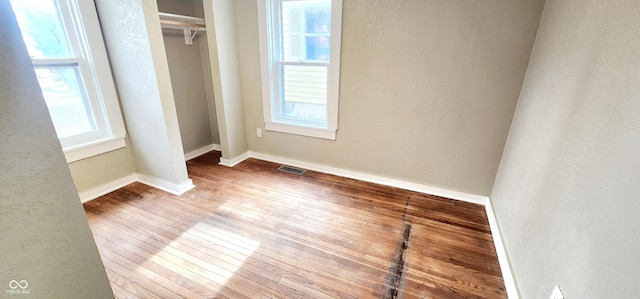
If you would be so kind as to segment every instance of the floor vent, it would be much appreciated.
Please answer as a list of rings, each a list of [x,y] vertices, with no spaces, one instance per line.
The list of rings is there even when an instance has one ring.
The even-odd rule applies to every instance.
[[[300,175],[304,174],[305,170],[303,169],[298,168],[284,165],[281,165],[281,166],[276,169],[280,171],[281,171],[298,175]]]

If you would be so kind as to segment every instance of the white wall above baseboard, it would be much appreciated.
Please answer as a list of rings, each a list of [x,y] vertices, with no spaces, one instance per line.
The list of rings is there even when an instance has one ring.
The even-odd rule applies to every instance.
[[[219,151],[221,150],[221,146],[218,144],[210,144],[197,149],[187,153],[185,153],[185,161],[187,161],[195,158],[214,150]]]

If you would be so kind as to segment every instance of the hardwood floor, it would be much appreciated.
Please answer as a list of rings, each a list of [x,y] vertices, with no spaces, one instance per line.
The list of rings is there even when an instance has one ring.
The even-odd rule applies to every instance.
[[[115,295],[119,298],[507,298],[484,207],[476,205],[309,171],[301,176],[277,171],[278,164],[250,159],[232,168],[218,166],[219,152],[213,152],[187,162],[189,173],[197,187],[180,196],[175,196],[139,183],[135,183],[85,204],[86,213]]]

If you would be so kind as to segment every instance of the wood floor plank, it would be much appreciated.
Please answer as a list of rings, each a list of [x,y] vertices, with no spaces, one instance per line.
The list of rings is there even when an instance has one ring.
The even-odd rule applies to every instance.
[[[211,231],[203,231],[196,229],[187,231],[188,234],[196,234],[196,237],[204,240],[213,241],[218,243],[223,242],[227,247],[232,248],[238,251],[242,251],[242,253],[248,255],[257,253],[251,253],[251,248],[242,248],[245,244],[234,244],[233,238],[229,239],[229,236],[216,236],[209,234]],[[301,267],[305,266],[294,259],[295,255],[287,255],[289,263],[293,263],[297,264]],[[338,287],[341,283],[334,278],[331,282],[324,284],[333,287]],[[150,221],[149,219],[154,218],[153,215],[145,215],[141,214],[139,218],[144,218]],[[141,213],[140,209],[133,209],[121,212],[128,213],[135,211]],[[180,220],[176,219],[176,220],[167,222],[167,225],[174,223],[179,225]],[[282,247],[282,243],[285,240],[275,240],[279,247]],[[229,231],[234,231],[234,229],[230,227],[225,227]],[[312,279],[318,280],[323,278],[317,276]],[[185,213],[188,214],[187,210],[191,207],[185,207]],[[164,218],[158,218],[157,221],[164,221]],[[284,256],[278,256],[279,259],[284,259]],[[360,277],[357,279],[366,279],[366,277]],[[171,215],[166,215],[166,217],[171,217]],[[331,274],[333,273],[327,273],[327,276]],[[170,213],[174,215],[178,213]],[[162,226],[162,224],[158,224],[158,226]],[[135,219],[135,215],[132,215]],[[226,231],[222,232],[226,234]],[[289,250],[293,250],[290,247]]]
[[[206,281],[212,285],[213,289],[218,291],[222,294],[232,298],[244,296],[250,298],[258,298],[261,294],[255,290],[246,287],[241,283],[229,283],[228,278],[233,276],[233,272],[227,271],[222,268],[197,258],[190,254],[173,249],[171,246],[165,246],[160,242],[152,238],[141,238],[137,234],[130,232],[128,228],[120,226],[119,235],[127,244],[122,246],[130,246],[135,249],[141,249],[141,253],[146,257],[154,261],[168,265],[174,269],[180,269],[181,273],[188,273],[189,276],[198,281]],[[151,232],[140,227],[136,228],[145,235]],[[113,223],[118,223],[112,218]]]
[[[164,244],[171,244],[162,250],[177,257],[201,266],[207,269],[230,277],[236,275],[239,284],[253,286],[260,295],[267,295],[271,297],[280,297],[281,293],[286,293],[288,298],[295,295],[291,291],[280,288],[277,284],[281,277],[280,275],[275,275],[245,262],[242,256],[239,257],[232,252],[208,246],[206,247],[197,245],[206,243],[201,238],[190,242],[185,235],[178,236],[167,234],[167,232],[162,232],[156,231],[154,238],[145,241],[156,246]],[[145,228],[145,223],[138,223],[132,221],[139,231],[149,234],[155,233]],[[263,286],[270,286],[276,288],[277,292]],[[186,255],[187,251],[193,256]],[[254,292],[253,299],[257,296]],[[250,284],[254,282],[257,284]]]
[[[231,169],[218,165],[220,152],[212,152],[187,162],[188,170],[196,188],[178,197],[137,182],[83,205],[116,298],[388,298],[391,293],[397,293],[399,298],[507,298],[486,215],[482,206],[311,171],[299,176],[277,171],[277,164],[249,158]]]
[[[140,298],[140,297],[131,293],[121,286],[121,281],[119,281],[119,278],[114,276],[113,272],[111,272],[107,269],[105,269],[106,272],[110,282],[113,293],[115,298],[119,299],[130,298]]]
[[[165,296],[165,298],[172,298],[176,297],[185,298],[205,298],[202,294],[197,293],[191,288],[187,288],[167,277],[166,273],[157,273],[142,266],[135,264],[128,259],[120,256],[110,251],[105,250],[102,256],[106,268],[111,269],[119,273],[129,273],[126,275],[131,275],[131,273],[135,273],[147,279],[147,283],[154,283],[162,286],[173,292],[176,296]]]
[[[115,281],[120,286],[136,297],[151,298],[184,298],[152,282],[143,281],[137,280],[141,277],[133,277],[128,273],[123,275],[121,271],[117,272],[111,269],[115,268],[113,264],[108,264],[111,266],[105,269],[110,281]]]
[[[279,250],[281,246],[287,245],[289,249],[294,251],[301,246],[306,245],[292,242],[280,234],[276,234],[265,230],[259,230],[257,233],[260,239],[267,245],[271,243],[279,244],[274,248]],[[240,224],[233,222],[234,219],[228,220],[212,214],[202,219],[213,218],[218,222],[218,224],[227,230],[221,232],[226,233],[227,231],[240,232],[244,229],[248,231],[252,228],[245,228]],[[184,215],[194,211],[190,211],[193,207],[185,205],[182,211]],[[306,250],[317,255],[326,255],[322,252],[311,250]],[[177,212],[164,215],[166,217],[177,214]],[[157,206],[150,203],[150,207],[154,207]],[[177,205],[181,205],[184,203],[176,202]],[[307,252],[301,252],[301,254],[307,254]],[[348,261],[344,262],[348,264]],[[365,277],[361,278],[365,280]]]

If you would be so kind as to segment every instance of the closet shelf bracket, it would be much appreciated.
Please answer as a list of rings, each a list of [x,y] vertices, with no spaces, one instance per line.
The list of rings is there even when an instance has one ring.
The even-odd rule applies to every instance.
[[[199,32],[203,32],[206,31],[206,27],[204,19],[195,17],[173,14],[160,12],[159,15],[161,26],[162,28],[171,29],[182,30],[184,35],[185,45],[193,45],[193,40]]]

